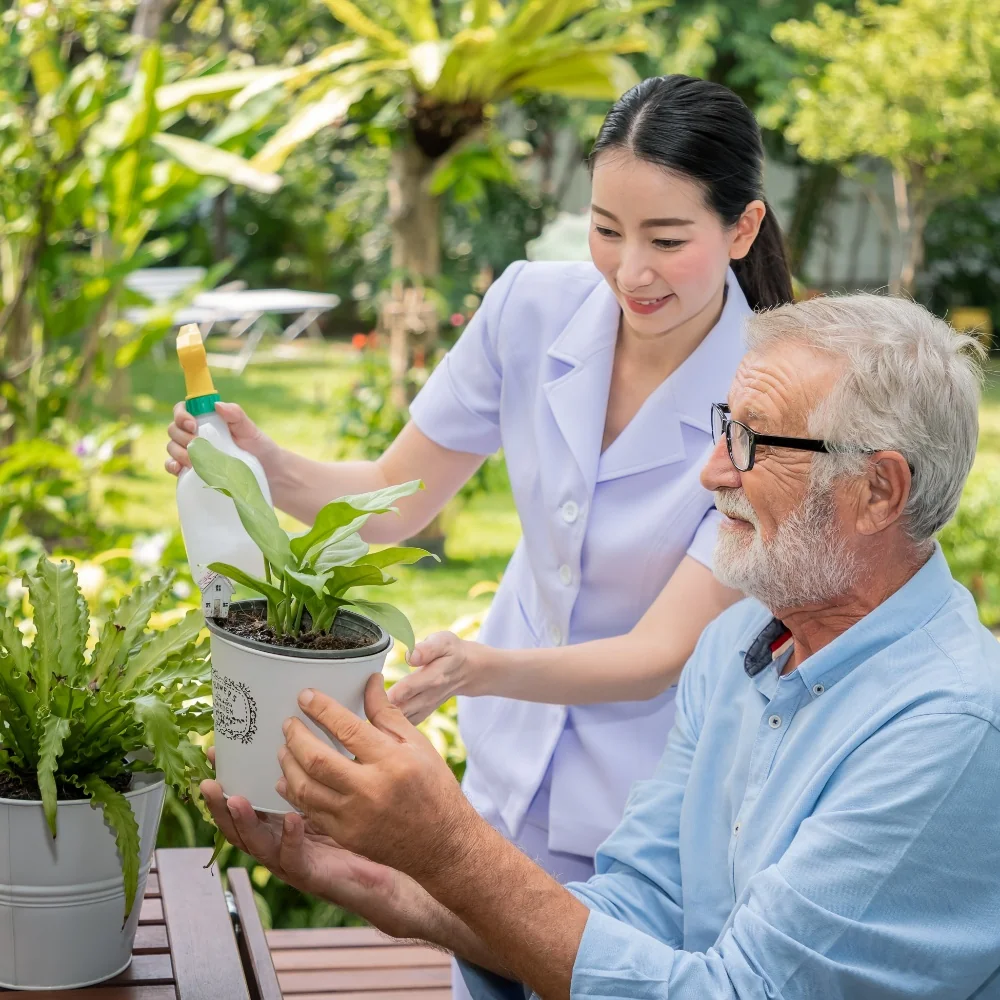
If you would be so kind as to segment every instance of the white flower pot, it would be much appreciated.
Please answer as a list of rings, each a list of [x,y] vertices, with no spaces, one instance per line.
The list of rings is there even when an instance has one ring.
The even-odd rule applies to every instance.
[[[123,925],[125,905],[123,877],[113,831],[105,824],[102,810],[92,808],[88,799],[58,802],[57,837],[51,838],[40,801],[0,799],[0,987],[11,989],[51,990],[83,987],[111,978],[128,967],[164,798],[164,783],[161,775],[136,773],[131,790],[125,794],[136,816],[140,834],[140,869],[137,897],[128,921]]]
[[[338,631],[352,632],[370,640],[363,648],[340,650],[306,650],[270,645],[228,633],[212,619],[206,620],[211,634],[215,728],[216,774],[226,796],[235,795],[246,797],[258,812],[285,814],[293,809],[274,789],[281,776],[277,753],[284,740],[282,725],[287,718],[298,717],[315,733],[343,753],[347,752],[303,715],[296,700],[305,687],[322,692],[364,719],[364,693],[368,676],[382,671],[392,638],[376,624],[354,612],[340,611],[336,617]],[[233,603],[229,613],[250,606],[265,608],[264,600]]]

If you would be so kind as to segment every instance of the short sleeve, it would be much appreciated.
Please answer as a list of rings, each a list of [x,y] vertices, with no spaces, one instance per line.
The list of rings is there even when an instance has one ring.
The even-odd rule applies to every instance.
[[[484,455],[497,451],[501,447],[500,408],[503,367],[499,338],[503,309],[518,274],[526,263],[522,261],[511,265],[489,289],[481,306],[458,341],[436,368],[410,407],[410,417],[421,432],[441,446],[452,450]]]
[[[713,556],[719,527],[724,517],[713,506],[703,517],[687,550],[687,554],[711,570],[713,569]]]

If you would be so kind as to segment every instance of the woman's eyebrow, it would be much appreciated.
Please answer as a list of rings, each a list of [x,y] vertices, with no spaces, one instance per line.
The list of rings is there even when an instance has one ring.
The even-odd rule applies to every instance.
[[[643,220],[640,224],[640,228],[652,228],[668,226],[679,226],[692,225],[694,220],[671,217],[666,218],[656,218]],[[592,211],[608,218],[615,222],[619,222],[616,216],[607,210],[595,205],[591,205]]]

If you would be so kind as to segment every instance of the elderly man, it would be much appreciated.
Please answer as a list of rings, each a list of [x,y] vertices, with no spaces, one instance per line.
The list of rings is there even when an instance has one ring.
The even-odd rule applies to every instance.
[[[996,799],[1000,778],[1000,652],[932,539],[956,508],[976,446],[978,385],[971,343],[911,301],[858,294],[783,307],[751,319],[747,354],[725,403],[713,408],[716,444],[702,477],[728,519],[718,539],[716,573],[752,597],[724,613],[704,632],[680,682],[676,723],[656,775],[634,786],[622,823],[600,849],[591,881],[562,888],[477,816],[430,745],[387,701],[377,678],[368,683],[366,724],[320,694],[303,692],[301,708],[357,755],[352,761],[331,750],[297,721],[288,722],[279,790],[306,815],[268,820],[206,782],[204,792],[225,835],[288,881],[350,907],[392,935],[426,939],[458,954],[476,996],[537,992],[541,997],[750,998],[1000,997],[1000,835]]]

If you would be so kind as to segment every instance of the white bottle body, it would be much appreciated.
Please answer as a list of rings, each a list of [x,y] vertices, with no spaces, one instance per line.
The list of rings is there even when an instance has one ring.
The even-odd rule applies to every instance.
[[[244,528],[231,498],[207,486],[192,468],[186,466],[179,475],[177,486],[177,503],[183,538],[193,579],[198,586],[213,562],[228,563],[258,578],[265,576],[263,556]],[[198,436],[206,439],[221,451],[242,460],[251,469],[268,503],[272,502],[266,475],[260,462],[252,455],[235,445],[225,422],[215,413],[197,415]]]

